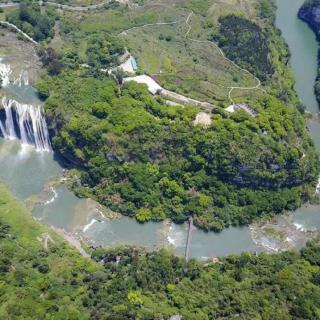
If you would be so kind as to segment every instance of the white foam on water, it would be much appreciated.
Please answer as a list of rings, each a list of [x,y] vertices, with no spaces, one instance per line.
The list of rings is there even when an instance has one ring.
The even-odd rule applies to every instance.
[[[98,223],[98,220],[94,219],[92,219],[88,224],[84,226],[82,231],[85,232],[89,230],[97,221]]]
[[[29,85],[29,81],[28,74],[26,71],[21,71],[18,77],[19,78],[16,78],[13,82],[14,84],[20,86],[18,87],[22,87],[22,85],[27,86]]]
[[[273,252],[278,252],[280,249],[270,240],[266,238],[265,238],[261,241],[261,245],[267,249]]]
[[[53,194],[53,197],[49,200],[44,203],[44,205],[47,205],[52,203],[58,198],[58,194],[54,188],[52,187],[50,187],[51,190]]]
[[[316,193],[320,193],[320,177],[319,177],[317,186],[316,187]]]
[[[175,246],[176,242],[176,239],[173,238],[169,236],[168,235],[167,240],[171,245]]]
[[[2,86],[5,87],[9,85],[10,81],[10,77],[12,73],[12,70],[10,65],[8,64],[0,63],[0,73],[0,77],[2,81]],[[1,58],[0,62],[3,60]]]
[[[291,243],[293,243],[295,241],[289,237],[286,237],[286,242]]]
[[[294,225],[298,231],[305,231],[305,230],[302,224],[296,223],[294,223]]]
[[[185,241],[186,241],[185,237],[185,233],[178,229],[179,228],[172,223],[171,223],[168,234],[166,238],[169,244],[173,246],[175,248],[180,247],[185,245]]]

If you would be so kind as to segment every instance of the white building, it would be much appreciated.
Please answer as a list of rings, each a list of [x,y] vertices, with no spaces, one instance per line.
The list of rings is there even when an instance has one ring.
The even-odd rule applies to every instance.
[[[233,104],[226,108],[225,111],[230,112],[228,113],[233,113],[239,110],[242,110],[248,113],[251,117],[255,117],[256,115],[256,111],[248,105],[246,104]]]

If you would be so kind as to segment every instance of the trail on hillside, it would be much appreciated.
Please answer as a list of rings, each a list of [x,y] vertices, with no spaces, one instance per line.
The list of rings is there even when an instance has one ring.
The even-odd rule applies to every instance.
[[[194,13],[191,11],[184,22],[187,25],[188,29],[185,34],[185,38],[190,41],[198,43],[209,44],[219,51],[220,56],[233,65],[239,70],[248,74],[256,81],[256,85],[252,86],[229,86],[224,88],[229,89],[228,94],[228,98],[233,105],[234,101],[232,97],[232,92],[235,90],[260,90],[265,93],[267,92],[261,87],[262,85],[260,79],[253,75],[250,71],[246,69],[241,67],[227,57],[223,51],[214,41],[194,39],[188,36],[192,30],[192,26],[190,24],[190,19]],[[172,25],[177,24],[182,22],[178,20],[171,22],[161,22],[132,27],[128,29],[122,31],[119,35],[125,35],[129,32],[135,29],[155,26],[168,25]]]
[[[248,74],[253,77],[253,79],[258,83],[254,86],[245,87],[239,86],[235,86],[225,87],[229,89],[230,89],[228,93],[228,97],[232,104],[234,101],[232,98],[232,92],[234,89],[243,90],[260,90],[266,93],[266,91],[265,90],[261,88],[261,83],[260,79],[259,79],[249,71],[247,69],[243,68],[238,65],[233,61],[226,57],[226,56],[222,49],[213,41],[205,40],[201,40],[190,38],[189,35],[192,29],[192,27],[189,22],[191,18],[194,13],[192,11],[187,17],[187,18],[185,22],[188,28],[188,29],[185,35],[185,38],[191,41],[199,43],[207,43],[215,47],[223,58],[230,63],[240,70]]]

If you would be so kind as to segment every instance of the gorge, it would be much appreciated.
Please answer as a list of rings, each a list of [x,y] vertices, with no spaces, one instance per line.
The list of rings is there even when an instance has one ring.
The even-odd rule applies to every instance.
[[[2,151],[1,159],[4,167],[8,169],[0,173],[11,189],[20,199],[25,200],[34,195],[40,195],[44,200],[35,205],[33,212],[36,218],[49,225],[64,229],[76,236],[96,245],[112,245],[122,243],[143,246],[153,249],[161,245],[171,244],[179,255],[183,253],[186,239],[186,226],[164,223],[149,223],[142,225],[126,217],[114,220],[102,219],[99,206],[85,199],[78,199],[63,185],[53,186],[54,193],[49,185],[51,178],[62,180],[62,170],[54,160],[54,154],[35,153],[31,150],[26,154],[20,156],[19,147],[15,141],[2,142],[0,147]],[[21,99],[3,98],[4,106],[2,113],[1,128],[4,136],[21,138],[22,142],[35,145],[38,150],[50,150],[50,142],[48,137],[41,107],[34,107],[42,104],[33,97],[35,101],[31,104],[21,98],[21,92],[27,88],[26,84],[11,86],[7,76],[2,76],[5,95],[9,97],[12,93]],[[263,236],[252,239],[252,231],[247,227],[239,228],[231,227],[218,234],[208,233],[198,230],[194,231],[191,248],[191,255],[198,258],[205,258],[211,256],[218,256],[247,251],[278,251],[283,246],[273,239]],[[299,209],[293,214],[291,227],[293,231],[293,237],[297,236],[297,242],[293,244],[299,247],[303,245],[303,240],[301,243],[299,230],[295,231],[294,223],[299,224],[299,228],[307,229],[319,226],[320,222],[317,216],[317,207],[309,207]],[[282,7],[280,2],[278,12],[282,16],[277,19],[278,23],[284,21],[296,23],[295,15],[288,17],[287,12],[281,11]],[[297,36],[308,39],[311,33],[306,29]],[[29,169],[22,173],[20,166],[24,166],[28,163]],[[2,73],[10,73],[10,68],[2,67]],[[297,58],[295,48],[291,48],[293,59]],[[310,96],[302,98],[307,106],[311,105],[305,99],[310,99]],[[298,54],[306,55],[306,51]],[[295,233],[299,233],[298,237]]]

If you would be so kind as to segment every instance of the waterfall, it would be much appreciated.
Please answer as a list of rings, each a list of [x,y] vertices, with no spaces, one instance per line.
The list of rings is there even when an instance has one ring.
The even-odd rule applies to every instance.
[[[7,99],[5,96],[2,100],[2,105],[5,111],[5,119],[4,121],[0,119],[0,129],[4,138],[11,139],[15,139],[19,138],[23,144],[34,145],[37,151],[51,151],[51,146],[47,126],[44,115],[43,108],[40,106],[35,106],[26,104],[22,104],[12,99]]]
[[[7,86],[10,82],[10,75],[12,74],[12,70],[10,66],[10,65],[2,63],[1,64],[1,59],[0,62],[0,78],[2,81],[2,85],[3,87]]]
[[[8,100],[4,97],[2,100],[2,104],[5,110],[6,117],[5,122],[6,133],[6,137],[10,139],[15,139],[17,138],[14,125],[12,113],[12,108],[14,100],[10,99],[11,100]]]
[[[19,86],[20,88],[23,85],[27,86],[29,85],[29,81],[28,74],[26,71],[22,71],[19,75],[20,76],[13,81],[14,84]]]
[[[2,86],[5,87],[9,85],[10,83],[10,76],[11,76],[13,72],[10,65],[9,64],[5,64],[1,62],[2,60],[0,59],[0,78],[2,81]],[[17,78],[13,80],[13,84],[17,85],[20,87],[23,85],[28,86],[29,84],[28,72],[26,71],[22,71]]]

